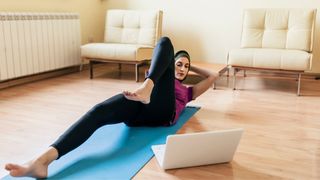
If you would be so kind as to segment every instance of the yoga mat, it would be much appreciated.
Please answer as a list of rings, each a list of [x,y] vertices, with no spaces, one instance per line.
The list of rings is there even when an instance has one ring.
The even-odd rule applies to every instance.
[[[75,179],[79,180],[98,179],[131,179],[154,155],[150,147],[155,144],[165,144],[167,135],[174,134],[201,108],[199,107],[186,107],[181,114],[178,121],[174,126],[168,127],[128,127],[122,123],[114,125],[103,126],[96,131],[87,141],[77,148],[51,164],[48,170],[48,179]],[[4,180],[17,179],[8,175],[3,178]],[[27,180],[33,178],[19,178],[19,180]]]

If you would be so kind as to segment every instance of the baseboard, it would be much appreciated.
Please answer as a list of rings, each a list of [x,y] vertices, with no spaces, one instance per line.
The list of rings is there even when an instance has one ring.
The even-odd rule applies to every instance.
[[[21,77],[3,81],[0,81],[0,89],[3,89],[19,85],[37,81],[50,78],[59,76],[72,73],[79,71],[79,66],[71,66],[73,67],[62,68],[64,69],[59,69],[51,71],[41,73],[27,76]],[[85,67],[84,65],[85,69],[87,69],[86,65]]]

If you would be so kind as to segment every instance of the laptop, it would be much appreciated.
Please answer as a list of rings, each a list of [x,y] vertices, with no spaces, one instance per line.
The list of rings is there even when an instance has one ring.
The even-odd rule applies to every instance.
[[[160,166],[164,169],[171,169],[187,167],[206,165],[213,164],[230,162],[232,160],[244,130],[240,128],[236,129],[214,131],[195,133],[183,134],[169,135],[166,140],[166,144],[159,145],[155,145],[151,146],[151,147]]]

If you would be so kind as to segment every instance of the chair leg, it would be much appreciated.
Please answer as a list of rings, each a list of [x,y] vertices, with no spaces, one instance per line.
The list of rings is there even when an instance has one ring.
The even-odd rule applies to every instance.
[[[90,75],[90,79],[93,79],[93,63],[90,59],[89,63]]]
[[[83,64],[85,60],[85,58],[81,58],[81,63],[80,64],[79,71],[82,71],[83,69]]]
[[[122,74],[122,70],[121,72],[122,68],[122,64],[120,62],[118,65],[118,76],[120,77]]]
[[[81,62],[79,69],[80,73],[83,69],[83,62]]]
[[[236,74],[238,70],[237,68],[234,68],[233,82],[233,90],[236,90]]]
[[[301,82],[301,73],[299,73],[298,76],[298,83],[297,96],[300,96],[300,92]]]
[[[120,72],[122,68],[122,64],[120,62],[118,65],[118,69]]]
[[[135,67],[136,70],[135,71],[136,82],[139,82],[139,64],[136,64]]]
[[[245,69],[243,75],[244,73],[244,77],[248,76],[246,75],[246,71]]]
[[[229,77],[230,71],[230,67],[229,66],[226,70],[227,72],[227,79],[226,77],[227,82],[227,86],[229,86]]]

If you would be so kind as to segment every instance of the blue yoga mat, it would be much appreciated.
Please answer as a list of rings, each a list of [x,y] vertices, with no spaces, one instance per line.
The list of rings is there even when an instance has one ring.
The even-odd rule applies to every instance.
[[[79,180],[98,179],[130,179],[153,157],[153,153],[151,149],[151,145],[158,144],[164,144],[168,135],[176,133],[200,108],[198,107],[186,107],[180,116],[177,124],[173,126],[169,127],[128,127],[123,123],[101,127],[83,144],[58,160],[53,162],[49,167],[48,174],[49,172],[48,179],[75,179]],[[5,180],[16,179],[8,175],[3,178]],[[26,180],[32,178],[20,178],[18,179]]]

